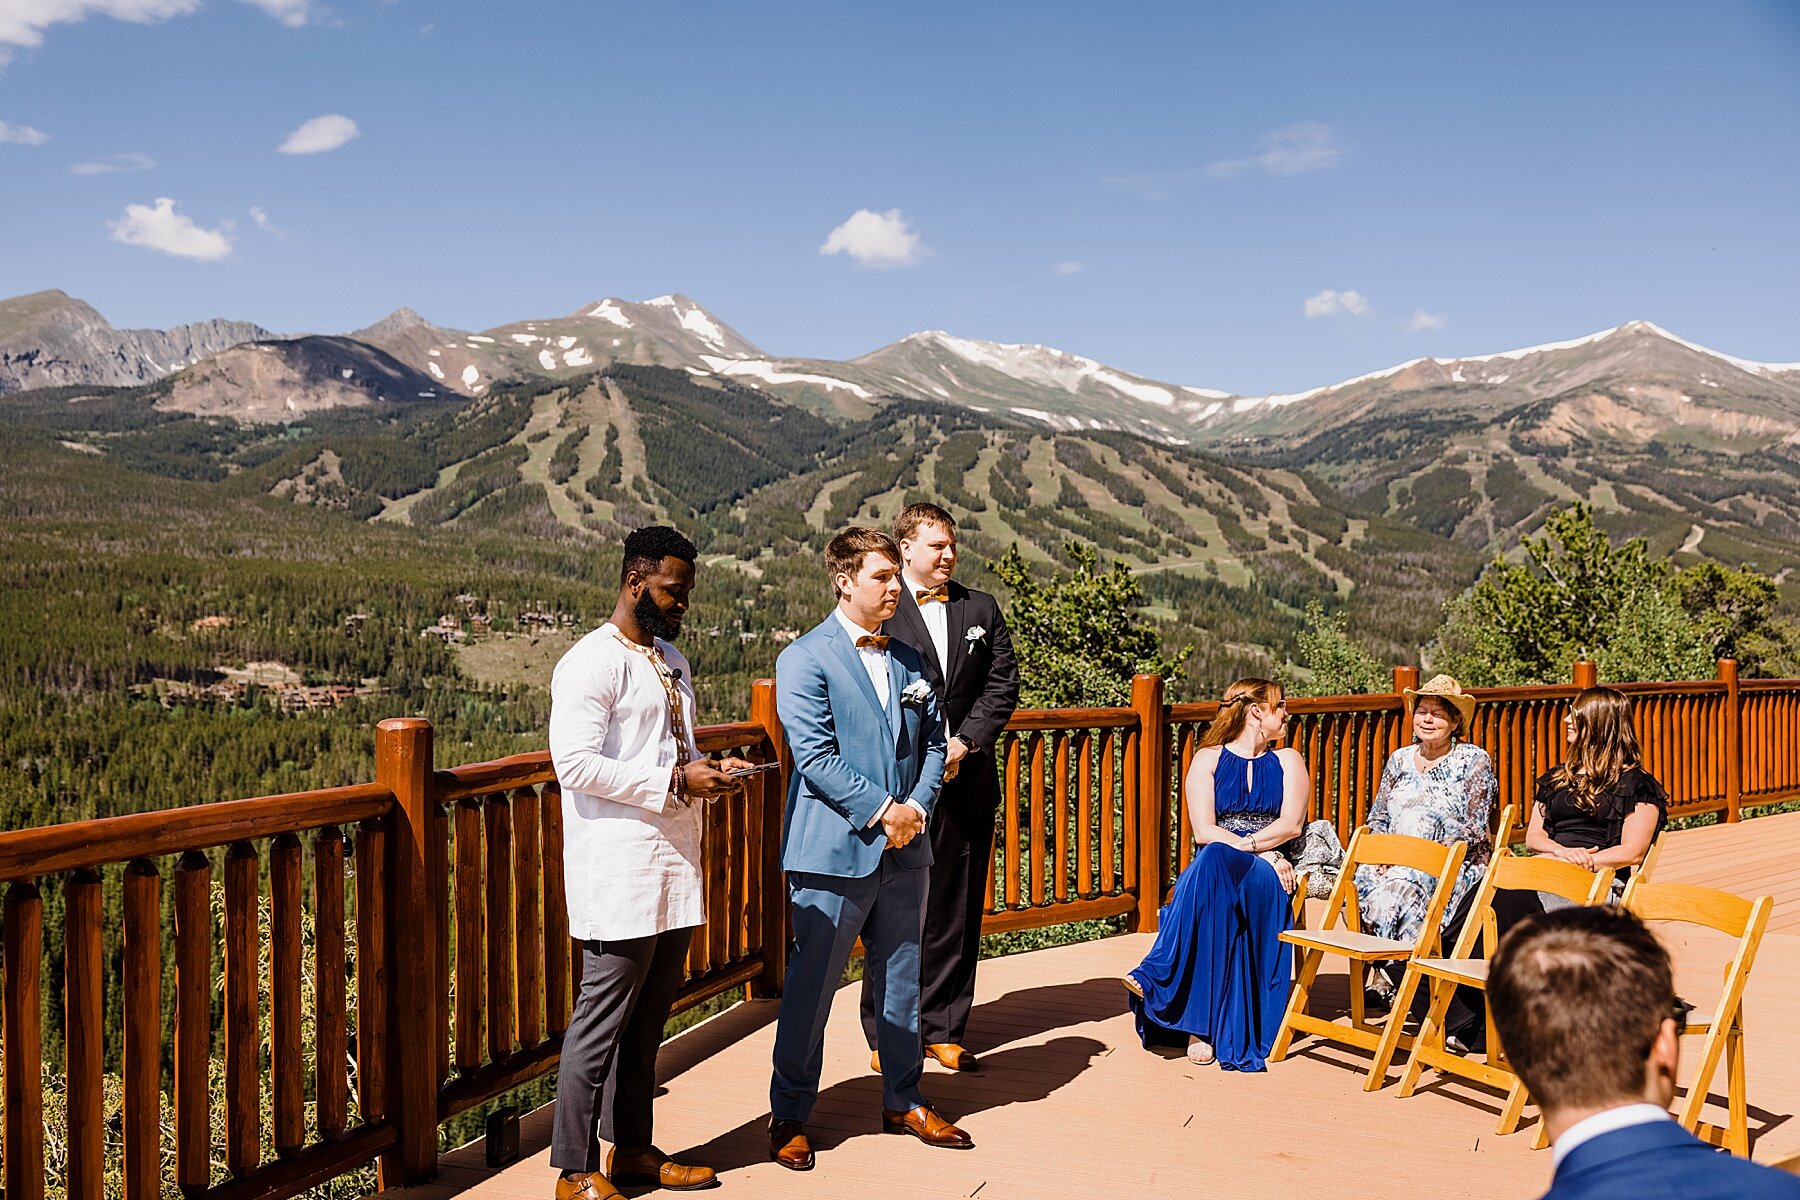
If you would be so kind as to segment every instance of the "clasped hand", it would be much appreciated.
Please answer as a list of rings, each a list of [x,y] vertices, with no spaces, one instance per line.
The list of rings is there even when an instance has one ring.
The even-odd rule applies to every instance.
[[[924,829],[924,816],[914,805],[897,800],[889,805],[881,818],[881,825],[891,847],[901,850]]]
[[[1550,856],[1568,862],[1590,871],[1597,871],[1600,867],[1595,850],[1578,847],[1558,846],[1550,852]]]
[[[1274,851],[1265,851],[1259,855],[1274,868],[1279,881],[1285,892],[1292,895],[1296,887],[1296,873],[1292,864],[1282,855]]]

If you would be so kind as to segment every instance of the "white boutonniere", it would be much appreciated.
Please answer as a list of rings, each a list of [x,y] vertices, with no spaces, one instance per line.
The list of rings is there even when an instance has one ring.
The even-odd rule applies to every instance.
[[[920,679],[910,684],[902,691],[901,698],[903,703],[918,705],[923,703],[931,696],[931,687],[927,681]]]
[[[978,625],[969,627],[964,637],[967,644],[967,653],[973,653],[976,643],[986,637],[987,632],[984,627]]]

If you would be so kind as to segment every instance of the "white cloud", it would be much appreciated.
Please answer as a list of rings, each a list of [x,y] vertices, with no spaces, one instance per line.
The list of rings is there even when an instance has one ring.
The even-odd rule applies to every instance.
[[[1372,310],[1366,297],[1353,290],[1339,291],[1326,289],[1304,300],[1304,314],[1309,318],[1342,314],[1365,317],[1370,315]]]
[[[1085,264],[1078,261],[1063,261],[1054,264],[1052,268],[1052,274],[1058,276],[1070,276],[1082,273],[1085,269]]]
[[[10,57],[10,47],[35,47],[42,44],[44,30],[52,24],[78,22],[91,15],[100,15],[135,23],[151,23],[198,11],[201,0],[0,0],[0,65],[4,65]]]
[[[294,29],[324,19],[327,11],[310,0],[245,0],[282,24]]]
[[[0,120],[0,144],[10,143],[31,146],[41,145],[51,139],[49,135],[29,125],[14,125]],[[4,1],[0,0],[0,6]]]
[[[1417,308],[1407,324],[1407,332],[1415,332],[1442,329],[1447,323],[1447,318],[1443,315],[1430,313],[1421,308]]]
[[[175,211],[176,200],[163,197],[155,200],[153,207],[133,204],[127,206],[123,218],[110,224],[113,240],[127,244],[140,246],[173,256],[204,261],[214,261],[228,257],[233,251],[227,225],[219,229],[206,229],[196,225],[192,219]]]
[[[312,118],[304,122],[288,136],[278,148],[279,153],[298,155],[326,152],[339,148],[359,135],[360,131],[354,120],[339,114],[330,114]]]
[[[265,211],[260,206],[253,206],[248,209],[249,214],[257,228],[278,238],[284,239],[288,236],[286,232],[272,222]]]
[[[133,172],[153,169],[156,162],[148,155],[138,151],[107,156],[101,159],[73,164],[70,168],[71,174],[87,176],[121,172]]]
[[[1346,155],[1330,126],[1317,122],[1301,122],[1262,134],[1258,140],[1258,153],[1248,158],[1214,162],[1206,170],[1215,177],[1229,178],[1253,169],[1280,176],[1304,174],[1334,166]]]
[[[861,208],[831,232],[819,251],[821,255],[847,254],[861,265],[871,267],[892,267],[914,265],[928,252],[920,243],[920,236],[912,229],[898,208],[881,213]]]

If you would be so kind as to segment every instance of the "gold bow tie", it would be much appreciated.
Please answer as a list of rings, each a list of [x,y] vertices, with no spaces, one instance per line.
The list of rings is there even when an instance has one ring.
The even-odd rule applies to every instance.
[[[934,601],[947,603],[949,598],[947,585],[940,585],[934,588],[920,589],[915,592],[915,602],[920,605]]]
[[[862,635],[857,638],[855,644],[858,648],[871,647],[882,652],[886,652],[890,640],[890,636],[880,635]]]

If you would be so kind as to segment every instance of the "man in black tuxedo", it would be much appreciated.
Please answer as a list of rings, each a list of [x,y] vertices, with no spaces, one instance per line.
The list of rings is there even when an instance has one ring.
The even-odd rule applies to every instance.
[[[977,1070],[976,1058],[963,1045],[972,1004],[982,916],[992,900],[987,891],[1001,785],[993,753],[1019,699],[1019,674],[1000,607],[993,595],[969,589],[951,578],[958,558],[954,518],[940,506],[922,503],[907,506],[897,518],[894,535],[903,556],[903,591],[894,616],[886,620],[881,632],[918,650],[926,678],[938,692],[949,736],[943,787],[928,828],[932,853],[923,937],[920,1030],[925,1052],[952,1070]],[[861,1015],[869,1045],[875,1046],[874,998],[865,984]]]

